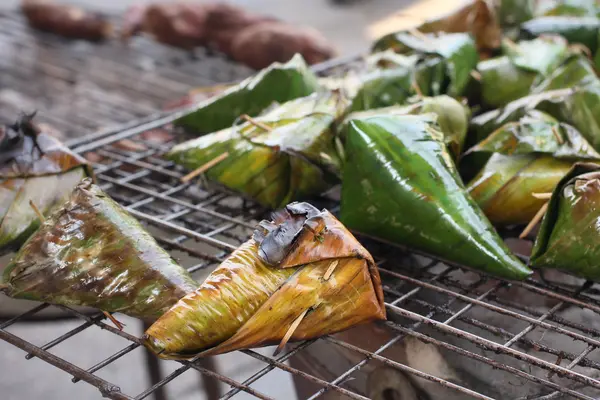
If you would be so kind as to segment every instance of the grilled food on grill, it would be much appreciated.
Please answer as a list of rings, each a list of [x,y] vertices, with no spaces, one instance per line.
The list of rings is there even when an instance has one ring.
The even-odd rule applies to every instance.
[[[436,123],[435,114],[398,116],[381,114],[349,120],[345,134],[347,159],[352,161],[345,163],[343,175],[341,219],[349,228],[429,253],[453,262],[509,279],[524,279],[531,273],[508,249],[484,215],[465,190],[443,141],[443,135]]]
[[[82,39],[90,41],[101,41],[109,38],[112,33],[112,25],[105,16],[73,6],[57,3],[52,0],[22,0],[21,6],[22,10],[28,21],[29,25],[36,29],[52,33],[72,39]]]
[[[398,53],[408,55],[414,55],[418,57],[415,68],[414,77],[415,84],[423,95],[434,95],[447,94],[454,97],[464,95],[471,80],[471,73],[478,61],[478,54],[473,39],[466,33],[449,33],[419,34],[415,32],[403,31],[386,36],[378,40],[373,46],[373,51],[384,51],[390,49]]]
[[[243,114],[254,116],[273,104],[277,102],[281,103],[290,100],[309,95],[319,88],[317,79],[313,72],[308,69],[301,55],[297,55],[285,64],[275,63],[253,76],[226,90],[221,94],[210,98],[202,102],[192,111],[179,119],[174,123],[200,134],[212,132],[229,127]]]
[[[177,145],[167,154],[167,158],[192,170],[196,169],[216,159],[224,158],[206,171],[207,177],[243,194],[263,205],[273,208],[281,207],[289,202],[321,193],[339,180],[341,162],[334,132],[334,123],[341,118],[348,103],[340,92],[319,92],[309,96],[290,101],[248,122]]]
[[[86,179],[75,188],[69,200],[46,220],[39,229],[22,247],[4,271],[2,287],[7,295],[16,298],[40,301],[70,306],[74,305],[95,307],[107,312],[120,312],[135,317],[153,319],[159,317],[181,298],[196,289],[197,284],[184,269],[177,265],[133,217],[92,183],[90,179]]]
[[[31,202],[46,216],[54,207],[63,203],[80,180],[88,176],[92,176],[92,169],[85,159],[73,153],[56,139],[44,132],[32,122],[33,115],[21,117],[14,125],[0,128],[0,252],[17,249],[35,230],[39,224],[39,219],[29,203]]]
[[[516,122],[507,123],[493,133],[486,139],[465,153],[463,161],[479,163],[485,162],[483,168],[467,185],[467,189],[472,197],[478,204],[492,223],[501,225],[518,224],[527,224],[548,200],[534,197],[537,194],[551,192],[555,186],[577,160],[589,160],[600,161],[600,156],[576,129],[538,111],[533,111]]]
[[[326,210],[320,211],[307,203],[293,203],[273,214],[273,221],[262,221],[251,239],[236,250],[215,270],[197,290],[183,298],[148,329],[145,336],[145,344],[160,357],[179,359],[191,358],[199,354],[206,356],[242,349],[280,343],[280,348],[288,341],[309,339],[347,329],[358,324],[385,319],[385,311],[379,274],[371,256],[339,221]]]
[[[555,188],[550,201],[549,206],[541,225],[530,260],[531,265],[537,268],[556,268],[567,271],[591,280],[600,280],[600,270],[598,262],[599,248],[598,243],[600,210],[598,206],[600,199],[600,165],[588,163],[577,163]]]

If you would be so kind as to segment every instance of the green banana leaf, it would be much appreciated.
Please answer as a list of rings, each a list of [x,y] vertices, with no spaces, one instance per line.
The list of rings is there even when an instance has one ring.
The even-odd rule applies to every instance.
[[[569,49],[567,42],[559,36],[537,38],[530,41],[521,41],[516,44],[506,38],[503,42],[503,56],[482,61],[477,66],[477,70],[481,78],[477,84],[481,104],[487,108],[495,108],[503,106],[521,97],[528,95],[533,85],[550,74],[573,54]]]
[[[530,259],[530,264],[536,268],[555,268],[570,272],[590,280],[600,280],[600,266],[597,261],[600,249],[597,245],[599,235],[598,226],[598,219],[600,215],[598,204],[600,197],[600,165],[589,163],[578,163],[566,174],[553,191],[546,214],[543,219]]]
[[[593,84],[598,81],[594,68],[588,58],[582,55],[576,55],[571,57],[562,65],[555,69],[542,80],[534,83],[531,89],[531,94],[535,94],[553,90]]]
[[[414,115],[432,113],[437,116],[437,122],[444,136],[444,142],[452,155],[453,159],[458,160],[462,152],[463,147],[467,132],[470,115],[470,110],[467,106],[452,98],[446,95],[432,97],[420,97],[409,100],[409,104],[402,106],[395,106],[359,112],[352,113],[347,117],[342,125],[344,127],[350,121],[354,119],[361,119],[369,116],[385,114],[386,115]],[[341,133],[342,135],[345,131],[342,127]]]
[[[68,202],[54,212],[22,247],[3,272],[2,290],[10,297],[70,306],[90,306],[109,312],[119,312],[135,317],[152,319],[160,316],[182,297],[196,289],[197,284],[184,269],[177,265],[136,220],[92,183],[91,179],[87,178],[74,189]]]
[[[466,152],[462,162],[469,160],[470,156],[482,156],[489,158],[481,170],[467,185],[467,190],[493,224],[498,225],[527,224],[547,201],[533,196],[533,193],[549,193],[577,160],[600,160],[600,156],[576,129],[566,124],[559,123],[543,113],[537,118],[525,117],[519,121],[508,123],[500,128],[483,141]]]
[[[401,54],[412,55],[416,54],[420,56],[415,75],[416,82],[424,95],[434,95],[447,94],[453,97],[457,97],[464,94],[471,79],[471,72],[476,66],[478,59],[478,55],[474,40],[467,33],[444,33],[416,35],[403,31],[387,35],[376,41],[372,48],[374,52],[383,51],[390,49]]]
[[[291,60],[284,64],[277,62],[253,76],[226,90],[221,94],[210,98],[200,103],[191,111],[177,120],[174,124],[187,128],[196,133],[203,134],[230,127],[240,115],[246,114],[252,116],[258,115],[262,111],[275,103],[280,103],[308,95],[316,91],[319,87],[317,78],[307,66],[301,55],[296,54]]]
[[[386,319],[385,308],[379,273],[371,256],[342,224],[327,210],[320,211],[308,203],[293,203],[273,214],[273,221],[262,221],[251,239],[234,251],[205,281],[197,290],[185,297],[150,327],[144,336],[144,344],[162,358],[181,359],[225,353],[230,351],[274,344],[285,344],[286,333],[290,332],[292,341],[310,339],[347,329],[358,324]]]
[[[548,16],[544,16],[530,20],[522,24],[520,28],[520,37],[524,39],[529,39],[543,35],[554,34],[560,35],[564,37],[571,43],[581,44],[585,46],[595,55],[599,44],[598,38],[600,26],[600,19],[593,17]]]
[[[497,13],[502,27],[509,27],[516,26],[524,22],[533,18],[534,16],[537,0],[501,0],[497,2]]]
[[[271,127],[270,131],[249,122],[186,142],[175,146],[165,157],[192,170],[227,152],[227,157],[204,172],[207,177],[254,200],[267,207],[278,208],[292,201],[321,193],[339,180],[342,158],[338,153],[338,141],[333,129],[336,122],[342,118],[348,102],[340,92],[322,92],[288,102],[257,118],[258,123]]]
[[[517,121],[533,110],[537,110],[547,113],[561,122],[569,124],[579,131],[582,135],[596,150],[600,150],[600,80],[596,79],[591,83],[567,89],[561,89],[538,93],[513,101],[501,109],[494,110],[481,114],[471,120],[469,135],[467,141],[471,146],[480,142],[501,126],[509,122]]]
[[[465,190],[443,141],[443,135],[435,122],[435,115],[401,116],[381,115],[352,120],[347,124],[346,141],[346,151],[349,162],[345,163],[342,188],[341,220],[350,228],[360,232],[421,250],[453,262],[509,279],[524,279],[531,273],[508,249],[484,215]]]
[[[34,204],[43,215],[47,216],[53,208],[67,200],[74,187],[84,178],[93,175],[92,169],[85,159],[73,153],[55,138],[42,131],[31,122],[32,115],[23,118],[12,127],[0,127],[1,136],[5,138],[12,136],[22,139],[18,143],[6,145],[0,151],[0,252],[5,253],[19,248],[24,242],[39,226],[39,219],[30,202]]]

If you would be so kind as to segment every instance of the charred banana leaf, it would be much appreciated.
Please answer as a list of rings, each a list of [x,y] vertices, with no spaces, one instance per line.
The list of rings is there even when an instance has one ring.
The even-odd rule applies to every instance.
[[[32,116],[26,116],[12,126],[0,127],[0,252],[15,250],[37,229],[40,221],[30,202],[36,206],[43,215],[48,215],[54,207],[65,202],[76,185],[85,177],[93,176],[92,169],[85,159],[73,153],[56,139],[41,130],[31,122]]]
[[[530,259],[530,264],[537,268],[555,268],[570,272],[588,279],[597,281],[600,277],[600,267],[597,260],[600,252],[598,244],[600,209],[598,205],[600,198],[600,165],[589,163],[578,163],[568,172],[556,187],[549,202],[549,206],[541,225]]]
[[[167,154],[167,158],[190,169],[195,169],[224,154],[229,154],[225,159],[206,171],[207,177],[254,200],[267,207],[278,208],[290,202],[320,193],[339,180],[341,164],[333,126],[342,116],[348,104],[344,97],[338,92],[324,92],[288,102],[250,122],[195,139],[176,146]]]
[[[422,94],[431,96],[443,94],[447,94],[453,97],[457,97],[464,94],[471,79],[471,73],[478,61],[478,55],[474,40],[467,33],[444,33],[416,35],[403,31],[384,36],[374,44],[373,51],[384,51],[389,49],[401,54],[419,56],[414,79]]]
[[[196,289],[197,284],[184,269],[178,266],[134,218],[105,194],[87,178],[75,188],[68,202],[54,212],[22,247],[4,271],[2,287],[7,295],[14,298],[33,300],[69,306],[88,306],[111,312],[119,312],[135,317],[153,319],[159,317],[181,298]]]
[[[254,116],[275,103],[281,103],[311,94],[317,90],[319,86],[316,77],[308,67],[302,57],[298,54],[285,64],[275,63],[255,75],[228,89],[221,94],[210,98],[197,105],[194,110],[179,119],[175,123],[197,133],[203,134],[230,127],[239,116],[243,114]]]
[[[600,160],[600,156],[575,128],[559,122],[542,113],[535,117],[527,116],[516,122],[508,123],[493,133],[485,140],[467,152],[464,161],[468,160],[474,156],[485,156],[490,157],[481,170],[466,187],[469,193],[492,223],[499,225],[527,224],[547,201],[534,197],[534,193],[550,193],[577,160]]]
[[[413,98],[408,105],[383,108],[367,111],[351,113],[345,120],[343,125],[354,119],[361,119],[370,116],[385,114],[388,115],[415,115],[431,113],[437,115],[437,122],[444,135],[444,141],[455,161],[460,157],[467,132],[470,115],[469,108],[449,96],[443,95],[442,96]],[[342,129],[342,133],[346,130]]]
[[[506,38],[503,43],[503,56],[482,61],[477,66],[477,70],[481,78],[478,84],[481,103],[487,108],[495,108],[503,106],[510,102],[529,94],[533,86],[552,73],[574,53],[569,50],[567,42],[559,36],[539,38],[529,41],[522,41],[516,44]]]
[[[240,247],[214,271],[198,289],[182,299],[147,330],[144,341],[146,346],[163,358],[185,359],[200,355],[205,356],[284,342],[287,335],[291,341],[305,340],[341,331],[358,324],[385,319],[385,310],[379,274],[371,256],[339,221],[326,210],[321,211],[306,203],[293,203],[273,215],[273,221],[262,221],[251,239]]]
[[[349,228],[430,253],[446,260],[509,279],[524,279],[531,273],[508,249],[484,215],[465,190],[443,141],[443,136],[435,122],[435,116],[426,114],[418,116],[395,116],[383,115],[351,120],[347,125],[346,140],[346,151],[348,159],[353,161],[345,164],[343,177],[341,219]]]

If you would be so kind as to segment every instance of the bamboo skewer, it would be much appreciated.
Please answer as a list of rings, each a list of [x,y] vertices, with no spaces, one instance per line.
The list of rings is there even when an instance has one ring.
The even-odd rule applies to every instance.
[[[180,179],[182,183],[186,183],[198,176],[222,161],[228,157],[230,153],[226,152],[216,157],[184,176]]]
[[[38,208],[32,200],[29,200],[29,204],[37,216],[41,223],[43,223],[45,222],[45,218]]]
[[[326,281],[330,278],[338,264],[338,260],[335,260],[335,261],[331,263],[324,275],[322,279]]]
[[[520,239],[522,239],[529,235],[529,234],[537,224],[542,218],[546,212],[549,204],[549,202],[546,202],[540,209],[525,228],[521,234],[519,236]]]
[[[112,316],[112,314],[106,311],[102,311],[102,312],[121,332],[123,329],[124,325],[119,321]]]
[[[246,114],[244,114],[239,117],[255,126],[260,128],[268,132],[272,132],[273,128],[266,124],[260,121],[258,121]]]
[[[474,70],[473,69],[470,73],[470,74],[475,80],[480,81],[482,80],[482,76],[481,75],[478,71]]]
[[[549,200],[551,197],[552,193],[550,192],[548,193],[532,193],[532,196],[537,199],[544,200]]]
[[[552,126],[551,130],[557,141],[560,145],[564,144],[564,141],[562,137],[561,137],[559,132],[557,131],[556,126]]]
[[[278,346],[277,347],[273,355],[273,356],[277,356],[282,350],[287,343],[306,315],[310,308],[308,308],[301,313],[291,325]]]

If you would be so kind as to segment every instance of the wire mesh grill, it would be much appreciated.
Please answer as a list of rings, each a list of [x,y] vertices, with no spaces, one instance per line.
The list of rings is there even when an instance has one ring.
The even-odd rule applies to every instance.
[[[43,304],[0,324],[0,338],[28,353],[26,358],[38,358],[72,375],[73,382],[84,381],[97,388],[101,394],[112,399],[144,399],[157,394],[167,385],[176,385],[180,376],[188,370],[197,370],[211,382],[220,381],[228,386],[227,392],[212,391],[212,397],[226,399],[245,393],[255,398],[268,399],[273,395],[256,389],[256,382],[276,370],[292,375],[300,398],[394,398],[389,385],[378,383],[378,377],[393,371],[392,377],[406,377],[421,398],[449,398],[593,399],[600,397],[600,287],[554,271],[520,282],[509,282],[490,278],[403,248],[360,236],[377,261],[382,275],[389,321],[356,328],[344,333],[291,345],[277,358],[264,351],[250,350],[235,353],[236,357],[251,357],[261,364],[248,376],[237,380],[215,369],[209,359],[184,361],[171,373],[140,393],[127,393],[100,376],[103,370],[133,354],[140,346],[138,336],[114,328],[100,313],[90,314],[66,307]],[[220,187],[209,184],[180,183],[185,171],[162,158],[162,154],[184,136],[168,125],[177,115],[160,113],[130,123],[121,129],[105,131],[71,142],[76,151],[88,156],[93,152],[98,182],[102,188],[148,226],[159,242],[199,280],[210,272],[234,249],[248,238],[256,222],[266,216],[266,210]],[[63,124],[60,128],[70,131],[96,129],[104,124],[146,115],[176,93],[156,90],[150,109],[138,110],[136,101],[115,101],[108,91],[84,88],[81,92],[88,105],[75,113],[84,115],[93,99],[106,103],[107,110],[121,108],[121,114],[93,115],[78,119],[64,106],[49,107],[42,115]],[[123,347],[115,352],[108,352],[94,365],[76,365],[52,351],[59,345],[67,346],[75,335],[90,329],[100,329],[123,338]],[[49,308],[55,308],[81,321],[81,326],[36,345],[12,332],[15,323],[34,316]],[[12,14],[0,17],[0,44],[9,50],[33,39]],[[338,209],[337,188],[312,201],[319,207],[326,207],[335,213]],[[28,92],[27,75],[11,82],[11,90]],[[151,133],[158,129],[174,136],[170,142],[156,142]],[[181,75],[181,84],[205,84],[214,78],[190,78]],[[520,251],[525,252],[532,243],[507,239]],[[147,98],[154,86],[139,85],[139,98]],[[76,82],[98,82],[98,76],[78,75]],[[14,74],[14,61],[0,60],[3,74],[8,68]],[[117,142],[127,138],[137,145],[125,151]],[[81,64],[73,64],[69,73],[83,74]],[[56,38],[35,37],[51,47]],[[3,97],[0,113],[11,111]],[[166,80],[165,87],[178,88],[174,80]],[[53,57],[48,66],[64,61]],[[34,64],[47,65],[37,57]],[[65,63],[82,61],[66,58]]]
[[[115,385],[98,377],[97,372],[139,347],[138,338],[105,322],[102,314],[90,316],[66,307],[59,307],[83,321],[81,326],[38,347],[10,333],[10,326],[17,321],[51,306],[43,305],[0,325],[0,338],[98,388],[104,395],[114,399],[145,398],[166,384],[172,384],[185,371],[193,369],[229,385],[231,389],[220,398],[227,399],[242,391],[262,399],[271,398],[268,394],[258,392],[251,384],[274,369],[282,370],[318,389],[307,398],[314,399],[331,393],[354,399],[369,398],[371,388],[357,382],[362,375],[382,365],[422,381],[428,381],[464,397],[486,399],[500,397],[493,388],[470,385],[474,380],[433,374],[430,367],[419,368],[409,358],[389,356],[412,339],[435,346],[438,352],[452,361],[454,368],[473,368],[493,371],[494,381],[506,379],[526,384],[514,390],[525,398],[564,398],[592,399],[600,396],[600,362],[597,350],[600,345],[600,331],[597,327],[600,304],[598,287],[559,273],[536,277],[522,283],[501,281],[367,238],[362,238],[367,247],[377,259],[383,279],[389,320],[355,334],[352,331],[290,346],[287,352],[276,358],[251,350],[240,352],[265,364],[244,381],[237,381],[204,367],[196,360],[182,362],[179,369],[138,395],[121,393]],[[211,270],[234,249],[248,238],[255,223],[266,215],[265,210],[221,188],[191,183],[182,184],[179,179],[186,172],[160,157],[175,142],[157,143],[145,139],[149,130],[158,129],[173,130],[161,120],[89,143],[82,143],[74,149],[83,153],[94,152],[103,159],[95,166],[99,184],[131,213],[149,226],[161,245],[173,252],[174,256],[187,254],[185,267],[196,277]],[[98,326],[131,342],[92,367],[76,366],[53,355],[51,349],[81,331]],[[348,367],[331,378],[331,372],[319,373],[302,365],[327,364],[328,360],[317,360],[320,351],[310,351],[324,345],[337,348],[352,356]],[[321,207],[337,210],[336,189],[313,202]],[[370,348],[357,340],[365,330],[383,340]],[[138,151],[123,151],[114,144],[126,136],[138,144]]]

